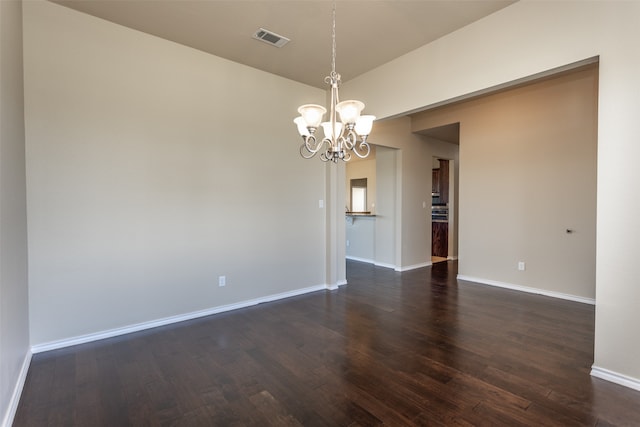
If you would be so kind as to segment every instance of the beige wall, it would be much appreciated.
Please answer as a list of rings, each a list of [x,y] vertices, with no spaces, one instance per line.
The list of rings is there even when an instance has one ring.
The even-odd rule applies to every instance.
[[[360,218],[347,217],[345,225],[346,239],[346,246],[345,251],[347,258],[370,262],[374,262],[375,256],[375,217]],[[366,196],[367,208],[371,213],[375,214],[376,193],[376,166],[375,147],[372,147],[372,153],[365,159],[352,160],[345,164],[345,206],[346,210],[350,210],[351,205],[350,194],[350,185],[351,179],[367,178],[367,196]]]
[[[587,69],[475,100],[413,115],[413,130],[418,131],[458,121],[461,130],[460,147],[460,275],[484,281],[494,281],[588,299],[595,299],[595,275],[597,107],[597,68],[593,65]],[[526,271],[517,271],[518,261],[526,262]],[[567,229],[575,230],[572,234],[566,234]]]
[[[400,174],[402,155],[399,149],[378,146],[376,152],[376,175],[377,179],[375,232],[374,247],[374,260],[377,265],[394,268],[398,266],[397,261],[401,258],[399,246],[401,233],[400,212],[400,191],[401,179]]]
[[[24,136],[22,46],[22,10],[20,1],[4,1],[0,2],[0,426],[10,425],[15,412],[30,358],[29,342],[27,268],[27,239]]]
[[[346,164],[345,195],[345,205],[350,211],[350,185],[351,179],[367,178],[367,208],[370,212],[375,213],[376,185],[376,163],[375,154],[371,153],[374,155],[363,160],[351,161]]]
[[[345,253],[347,258],[370,263],[375,263],[375,235],[376,217],[362,216],[349,216],[345,218],[346,224],[346,249]]]
[[[40,349],[73,339],[145,323],[329,285],[325,265],[326,213],[318,201],[326,202],[326,164],[302,159],[295,147],[300,141],[290,120],[299,104],[324,101],[325,92],[88,16],[49,2],[25,2],[25,91],[26,113],[31,343]],[[219,275],[226,275],[226,287],[218,287]]]
[[[460,30],[343,84],[341,92],[343,97],[367,95],[367,109],[381,118],[401,115],[533,76],[580,61],[599,56],[597,227],[595,358],[593,374],[640,389],[640,338],[629,325],[640,324],[640,312],[637,307],[640,296],[635,265],[640,253],[640,191],[634,191],[640,177],[637,160],[640,156],[640,97],[636,96],[640,89],[640,52],[637,48],[640,30],[636,20],[640,13],[640,2],[529,2],[518,2]],[[461,157],[461,169],[465,160]]]
[[[411,118],[403,117],[376,122],[375,133],[371,138],[377,145],[377,173],[376,236],[375,255],[377,264],[404,270],[431,265],[431,196],[432,164],[434,156],[454,160],[454,166],[458,159],[458,146],[414,133],[411,127]],[[452,231],[450,253],[453,258],[457,256],[456,222],[454,217],[451,224]],[[381,147],[387,149],[386,156],[381,160]],[[452,171],[457,177],[457,165]]]
[[[376,211],[378,223],[376,233],[380,227],[385,228],[384,241],[376,235],[376,261],[383,265],[392,266],[398,270],[402,270],[430,264],[431,254],[431,231],[430,216],[432,151],[420,136],[411,132],[411,120],[407,117],[397,119],[375,122],[375,136],[372,131],[371,141],[377,145],[377,198]],[[381,164],[380,157],[380,146],[396,149],[397,153],[387,153],[387,157]],[[389,258],[388,249],[380,247],[384,245],[392,245],[396,248],[393,263]],[[384,260],[378,258],[381,253],[386,253]],[[384,223],[393,220],[393,225]],[[393,237],[393,242],[388,241]]]

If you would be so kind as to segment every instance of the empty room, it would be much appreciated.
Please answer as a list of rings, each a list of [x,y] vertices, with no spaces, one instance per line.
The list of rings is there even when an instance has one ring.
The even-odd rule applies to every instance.
[[[0,426],[248,425],[361,426],[384,425],[640,425],[640,290],[634,265],[640,254],[640,167],[640,100],[639,1],[273,1],[1,0],[0,17]],[[433,262],[436,224],[449,247]]]

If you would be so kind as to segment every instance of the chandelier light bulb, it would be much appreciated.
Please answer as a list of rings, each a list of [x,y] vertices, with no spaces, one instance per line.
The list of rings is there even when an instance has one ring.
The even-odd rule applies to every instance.
[[[301,116],[300,116],[293,120],[293,121],[296,125],[299,132],[301,136],[306,137],[310,135],[310,133],[308,129],[305,121],[303,117]]]
[[[319,105],[313,104],[306,104],[298,108],[298,111],[301,115],[306,123],[306,127],[318,128],[322,121],[323,117],[327,110],[323,107]]]
[[[372,129],[373,122],[376,117],[372,115],[362,115],[357,119],[355,126],[355,132],[359,135],[365,137],[369,135]]]
[[[336,106],[336,110],[339,114],[341,120],[344,125],[357,123],[356,122],[359,116],[365,105],[361,102],[356,100],[348,100],[340,102]]]
[[[341,135],[343,126],[342,123],[338,122],[335,123],[335,128],[331,126],[331,122],[322,122],[321,125],[324,133],[324,137],[331,140],[335,140]]]

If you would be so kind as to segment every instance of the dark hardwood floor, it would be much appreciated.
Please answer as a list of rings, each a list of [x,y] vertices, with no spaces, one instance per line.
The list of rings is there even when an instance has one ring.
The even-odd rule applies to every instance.
[[[588,375],[593,359],[594,306],[479,285],[455,280],[457,264],[451,261],[404,273],[355,262],[348,262],[348,285],[330,293],[324,291],[110,339],[34,355],[13,426],[367,426],[383,425],[592,426],[640,426],[640,393]]]

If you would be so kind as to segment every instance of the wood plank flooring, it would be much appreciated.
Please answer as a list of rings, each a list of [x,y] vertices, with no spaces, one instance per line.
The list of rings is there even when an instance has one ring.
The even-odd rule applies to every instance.
[[[590,376],[593,354],[594,307],[586,305],[455,280],[457,264],[452,261],[402,273],[349,260],[347,267],[349,284],[336,291],[311,294],[87,344],[34,355],[13,426],[379,426],[640,426],[640,393]]]

